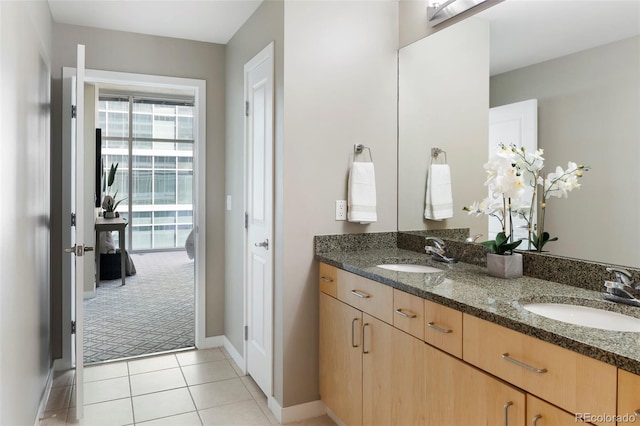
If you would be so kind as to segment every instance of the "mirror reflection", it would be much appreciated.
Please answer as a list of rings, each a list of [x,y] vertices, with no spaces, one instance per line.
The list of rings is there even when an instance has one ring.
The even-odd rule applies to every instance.
[[[543,249],[558,255],[629,266],[640,266],[640,250],[635,246],[640,239],[640,177],[636,171],[640,156],[640,1],[514,1],[508,0],[401,49],[399,53],[399,151],[398,230],[403,231],[468,227],[474,235],[482,232],[484,241],[488,234],[487,216],[468,215],[462,208],[487,197],[484,165],[490,149],[489,132],[489,109],[531,100],[537,101],[537,146],[544,150],[545,172],[552,173],[558,165],[566,169],[568,161],[589,165],[591,169],[580,181],[581,187],[569,193],[567,198],[552,198],[547,205],[544,229],[560,239],[546,245]],[[438,221],[425,219],[426,181],[433,146],[446,151],[450,170],[453,201],[453,217]],[[506,145],[520,141],[501,140]]]

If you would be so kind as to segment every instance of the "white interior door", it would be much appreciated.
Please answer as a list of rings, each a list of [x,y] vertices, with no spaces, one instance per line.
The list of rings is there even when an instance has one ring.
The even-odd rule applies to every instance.
[[[85,237],[83,228],[85,220],[83,212],[85,200],[83,188],[85,184],[84,161],[84,68],[85,49],[83,45],[78,45],[75,83],[72,87],[72,104],[75,108],[75,117],[72,116],[71,135],[71,189],[71,210],[76,219],[75,224],[71,229],[73,247],[66,249],[75,259],[75,266],[71,272],[71,292],[72,322],[75,326],[75,334],[72,334],[72,362],[75,366],[76,382],[72,412],[70,413],[72,418],[81,419],[83,415],[83,339],[84,260],[82,257],[86,251],[90,251],[94,248],[84,246]]]
[[[534,152],[537,148],[537,100],[533,99],[497,107],[490,108],[489,145],[489,158],[499,149],[499,144],[522,146],[529,152]],[[528,240],[528,228],[525,220],[520,218],[514,218],[513,224],[514,230],[514,241],[523,238]],[[503,231],[498,219],[488,216],[488,240],[495,239],[496,234]],[[533,189],[527,186],[524,199],[531,199]],[[526,244],[522,242],[520,248],[524,248]]]
[[[271,43],[244,66],[246,111],[245,124],[246,168],[246,255],[245,268],[246,312],[245,353],[248,372],[267,396],[272,395],[273,284],[273,101],[274,79],[273,43]]]

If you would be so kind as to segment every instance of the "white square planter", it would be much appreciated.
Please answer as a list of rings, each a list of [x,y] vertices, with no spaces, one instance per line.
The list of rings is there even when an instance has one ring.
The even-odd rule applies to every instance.
[[[487,265],[488,275],[501,278],[517,278],[523,276],[523,266],[522,255],[518,253],[515,253],[511,255],[500,255],[492,253],[487,253]]]

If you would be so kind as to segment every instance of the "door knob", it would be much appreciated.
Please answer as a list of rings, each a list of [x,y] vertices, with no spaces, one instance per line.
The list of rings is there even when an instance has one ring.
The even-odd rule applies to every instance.
[[[85,252],[89,252],[95,250],[93,249],[95,248],[81,245],[74,245],[73,247],[67,248],[64,249],[64,252],[69,253],[73,253],[77,256],[83,256]]]
[[[263,247],[268,250],[269,245],[269,241],[270,240],[266,239],[262,242],[257,243],[253,244],[257,247]]]

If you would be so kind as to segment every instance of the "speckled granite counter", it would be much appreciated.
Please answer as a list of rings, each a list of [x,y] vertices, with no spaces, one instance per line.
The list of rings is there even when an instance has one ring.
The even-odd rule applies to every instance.
[[[432,261],[428,255],[406,250],[388,247],[388,248],[353,251],[333,251],[315,254],[317,260],[356,274],[509,328],[616,366],[640,375],[640,333],[608,331],[568,324],[536,315],[525,310],[523,304],[535,302],[568,302],[578,299],[580,304],[618,312],[640,318],[640,309],[604,301],[599,292],[529,277],[505,280],[488,276],[484,267],[465,263],[447,264]],[[441,268],[443,272],[426,274],[389,271],[375,266],[384,263],[415,263]]]

